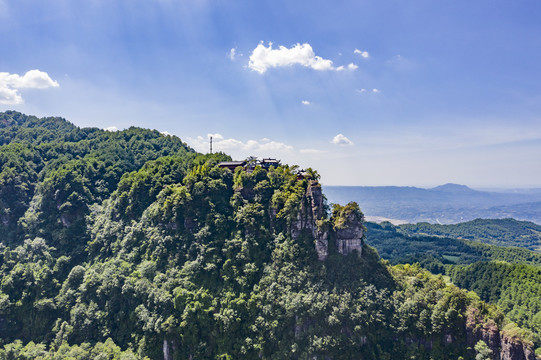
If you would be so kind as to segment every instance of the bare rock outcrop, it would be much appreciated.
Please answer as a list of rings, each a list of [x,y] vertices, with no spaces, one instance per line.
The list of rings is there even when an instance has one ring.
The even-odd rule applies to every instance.
[[[361,256],[364,240],[364,217],[357,204],[353,202],[345,206],[335,205],[331,221],[333,226],[329,226],[329,222],[325,211],[322,191],[321,186],[317,181],[311,180],[302,200],[300,209],[295,220],[291,223],[290,230],[291,236],[295,239],[299,237],[302,232],[308,232],[314,237],[315,245],[319,260],[325,260],[329,253],[329,233],[333,232],[336,248],[339,253],[345,255],[355,251]]]
[[[534,360],[536,359],[534,351],[530,344],[524,342],[513,338],[509,336],[503,331],[501,334],[501,343],[500,360]]]
[[[315,241],[315,246],[319,260],[324,260],[328,255],[328,232],[321,225],[322,220],[325,219],[325,213],[321,186],[317,181],[312,180],[307,189],[301,205],[301,209],[297,215],[297,219],[292,222],[290,231],[293,238],[298,238],[302,232],[307,232],[311,233]]]
[[[339,253],[346,255],[356,250],[360,256],[362,253],[364,238],[364,216],[356,203],[352,202],[343,207],[338,205],[333,210],[333,214],[332,218],[335,235],[336,246]]]
[[[505,329],[500,330],[494,321],[484,319],[476,308],[470,308],[468,311],[468,316],[466,324],[466,337],[468,347],[473,348],[478,341],[484,341],[492,351],[494,360],[536,360],[535,354],[531,344],[513,335]]]

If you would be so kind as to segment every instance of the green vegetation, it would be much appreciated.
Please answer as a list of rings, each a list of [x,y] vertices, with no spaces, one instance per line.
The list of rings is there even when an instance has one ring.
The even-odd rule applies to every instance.
[[[375,247],[383,258],[388,260],[393,264],[419,262],[422,266],[435,273],[444,273],[446,264],[469,264],[479,261],[487,261],[494,260],[533,265],[541,265],[541,254],[517,247],[504,247],[484,244],[478,241],[451,238],[447,237],[428,235],[409,235],[402,230],[402,226],[395,226],[386,222],[381,224],[369,223],[365,224],[368,229],[366,242],[370,245]]]
[[[463,288],[476,292],[482,300],[498,305],[510,321],[515,322],[520,326],[533,332],[529,337],[540,347],[541,340],[541,254],[520,248],[504,247],[484,244],[477,240],[474,234],[480,234],[488,239],[487,224],[492,224],[490,235],[495,243],[504,241],[498,239],[497,234],[501,233],[504,240],[510,238],[510,234],[516,227],[519,234],[529,231],[524,226],[534,228],[535,224],[506,219],[504,220],[478,220],[462,224],[441,226],[423,224],[394,226],[388,223],[377,224],[368,223],[367,243],[377,248],[382,257],[394,264],[405,263],[417,263],[434,273],[447,274],[453,283]],[[455,239],[442,236],[444,229],[448,234],[454,229],[472,240]],[[430,231],[434,233],[436,229],[443,229],[435,236],[416,234]]]
[[[281,166],[267,170],[257,167],[251,174],[239,168],[234,172],[215,166],[220,161],[231,159],[223,154],[202,155],[194,152],[177,138],[137,127],[118,132],[78,128],[59,118],[38,119],[13,112],[0,113],[1,202],[0,251],[0,359],[31,358],[123,359],[138,358],[218,359],[351,358],[382,359],[471,359],[488,351],[469,337],[480,321],[501,329],[508,323],[496,307],[483,303],[476,294],[462,290],[416,265],[389,266],[372,247],[365,246],[361,257],[354,253],[343,257],[330,242],[328,259],[318,262],[312,231],[306,230],[293,238],[292,227],[299,222],[300,209],[311,209],[307,187],[316,185],[317,173],[299,181],[296,167]],[[347,221],[363,217],[358,205],[334,206],[332,219],[325,217],[317,225],[330,231],[342,228]],[[526,335],[514,330],[520,340]]]
[[[498,304],[510,320],[522,327],[534,331],[537,337],[536,341],[540,343],[541,315],[541,269],[530,265],[518,264],[511,264],[503,262],[480,262],[465,266],[456,266],[449,269],[448,274],[453,282],[459,286],[475,291],[484,300],[491,303]]]
[[[433,235],[454,238],[471,240],[494,245],[520,247],[535,251],[541,251],[541,226],[528,221],[519,221],[512,219],[476,219],[476,220],[450,225],[442,225],[425,223],[409,224],[402,225],[397,228],[399,232],[410,235]]]

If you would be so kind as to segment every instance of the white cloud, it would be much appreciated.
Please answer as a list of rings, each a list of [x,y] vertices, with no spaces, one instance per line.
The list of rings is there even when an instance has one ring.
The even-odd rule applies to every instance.
[[[161,131],[160,133],[165,136],[171,136],[172,134],[167,131]]]
[[[218,140],[223,139],[223,136],[221,134],[217,133],[213,134],[209,133],[208,135],[207,133],[207,138],[209,138],[209,140],[212,136],[214,142],[214,140]]]
[[[236,48],[231,48],[228,56],[232,61],[236,59],[238,57],[244,55],[241,53],[237,52],[237,48],[235,47]]]
[[[273,49],[271,42],[267,47],[261,42],[253,51],[250,57],[249,64],[249,68],[261,74],[266,72],[270,68],[282,67],[296,65],[300,65],[321,71],[335,70],[332,61],[315,55],[314,51],[308,43],[300,44],[298,43],[291,48],[281,46],[277,49]]]
[[[357,69],[359,67],[356,64],[352,63],[351,63],[346,66],[347,67],[343,66],[339,66],[339,67],[335,69],[338,71],[342,71],[347,69],[348,70],[352,70],[352,71]]]
[[[372,93],[376,94],[381,92],[382,91],[376,88],[372,89],[373,90],[368,90],[364,88],[360,89],[355,90],[360,93],[367,93],[369,91]]]
[[[208,134],[207,138],[200,136],[194,138],[188,137],[186,142],[196,150],[202,152],[207,152],[209,148],[209,142],[208,138],[212,135],[213,139],[213,151],[217,152],[220,151],[226,152],[233,151],[239,151],[247,156],[260,153],[266,153],[266,156],[270,156],[269,152],[288,152],[293,150],[293,146],[280,142],[275,141],[265,138],[258,141],[256,140],[248,140],[244,142],[240,140],[231,138],[225,138],[220,134]]]
[[[47,73],[36,70],[30,70],[22,76],[15,74],[10,74],[6,72],[0,72],[0,84],[10,87],[18,89],[23,88],[33,88],[40,89],[59,86],[58,82],[52,80]]]
[[[115,126],[111,126],[104,129],[106,131],[115,132],[120,130]]]
[[[304,105],[311,105],[311,102],[307,100],[303,100],[300,102]]]
[[[361,57],[366,59],[370,57],[369,53],[366,51],[362,51],[358,49],[355,49],[354,52],[354,54],[359,54]]]
[[[18,92],[17,90],[9,88],[0,84],[0,104],[7,104],[11,105],[22,104],[23,100],[21,96]]]
[[[59,87],[58,83],[50,78],[48,74],[37,69],[35,70],[31,70],[27,72],[22,76],[5,72],[0,72],[0,104],[19,104],[23,103],[22,97],[18,90],[27,88],[42,89],[53,87]]]
[[[338,134],[332,139],[332,143],[335,144],[340,145],[344,145],[349,146],[354,144],[352,141],[342,134]]]

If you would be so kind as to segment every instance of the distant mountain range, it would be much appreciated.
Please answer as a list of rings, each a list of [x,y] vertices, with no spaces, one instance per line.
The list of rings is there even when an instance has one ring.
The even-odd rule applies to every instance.
[[[541,189],[500,190],[482,191],[472,189],[464,185],[454,184],[447,184],[428,189],[413,187],[383,186],[325,186],[324,191],[330,203],[346,203],[350,201],[356,201],[369,219],[388,219],[394,222],[406,222],[413,223],[422,222],[446,224],[450,224],[472,220],[479,218],[510,218],[531,221],[541,225]]]

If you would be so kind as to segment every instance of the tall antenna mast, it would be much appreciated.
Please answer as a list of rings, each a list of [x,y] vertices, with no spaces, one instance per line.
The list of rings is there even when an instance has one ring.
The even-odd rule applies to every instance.
[[[211,135],[210,138],[210,153],[211,155],[213,150],[212,149],[212,139],[213,139]]]

